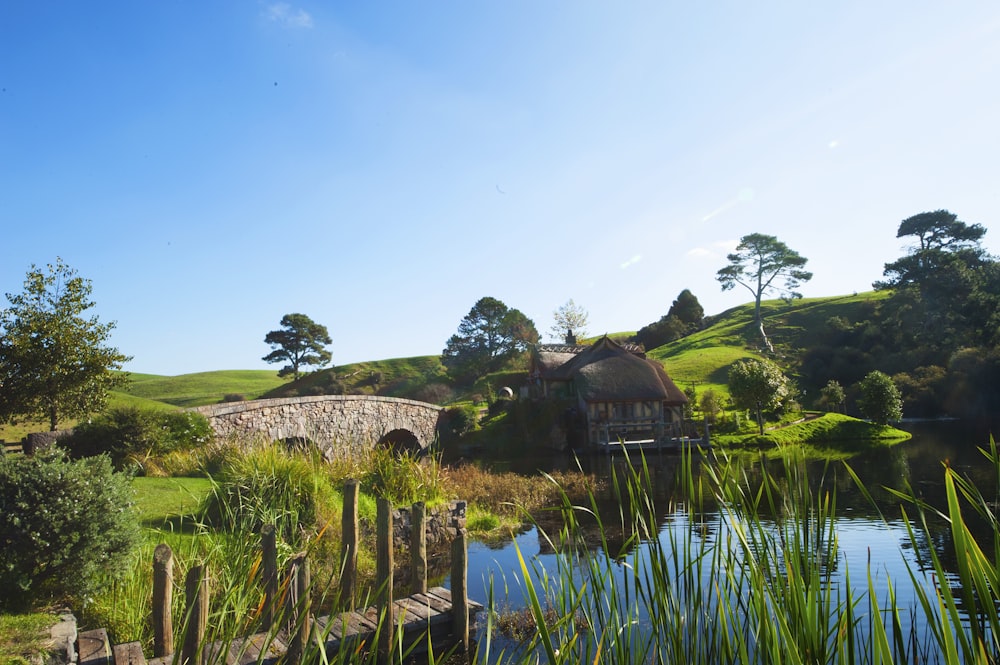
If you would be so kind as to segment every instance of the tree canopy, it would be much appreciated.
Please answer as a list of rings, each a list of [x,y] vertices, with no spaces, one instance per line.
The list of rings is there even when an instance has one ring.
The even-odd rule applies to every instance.
[[[100,411],[105,407],[109,391],[128,384],[128,375],[118,371],[130,358],[107,344],[115,323],[99,323],[98,317],[84,314],[95,305],[90,299],[93,285],[60,259],[42,270],[33,264],[26,277],[22,294],[5,294],[11,305],[0,313],[0,422],[11,422],[20,419],[46,419],[52,431],[56,430],[61,420],[78,418]]]
[[[667,313],[656,322],[644,326],[637,332],[633,339],[648,349],[653,349],[685,336],[700,329],[703,323],[704,315],[704,310],[697,298],[689,289],[684,289],[677,296]]]
[[[740,284],[753,295],[755,302],[755,323],[767,348],[771,346],[764,331],[760,308],[762,296],[773,291],[785,297],[792,298],[802,297],[795,289],[812,278],[812,273],[802,267],[809,261],[774,236],[757,233],[742,236],[735,252],[727,255],[728,265],[717,272],[717,278],[724,292]]]
[[[754,412],[758,425],[760,434],[764,433],[763,411],[778,409],[791,395],[791,387],[787,378],[775,363],[765,360],[752,358],[734,362],[728,372],[728,384],[731,396],[738,407],[749,409]]]
[[[333,355],[324,347],[332,342],[326,327],[315,322],[304,314],[294,313],[284,315],[280,321],[281,329],[267,333],[264,341],[274,349],[262,359],[269,363],[288,362],[277,374],[283,377],[291,374],[297,380],[300,376],[302,366],[313,366],[322,367],[331,361]]]
[[[571,332],[574,338],[587,337],[588,312],[571,299],[555,310],[553,314],[554,324],[550,329],[552,337],[558,341],[564,341]]]
[[[502,368],[514,357],[527,349],[529,344],[537,343],[539,336],[533,322],[517,309],[508,308],[503,302],[491,297],[485,297],[477,301],[470,311],[461,321],[457,332],[448,341],[442,355],[442,362],[454,378],[462,380],[474,379]]]
[[[864,416],[876,424],[885,425],[892,421],[899,421],[902,417],[902,401],[900,393],[892,379],[882,372],[877,370],[869,373],[859,384],[860,394],[858,398],[858,406]]]

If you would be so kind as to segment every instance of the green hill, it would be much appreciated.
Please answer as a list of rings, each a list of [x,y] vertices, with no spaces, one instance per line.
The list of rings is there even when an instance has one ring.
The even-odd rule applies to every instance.
[[[453,397],[452,385],[439,356],[419,356],[355,363],[310,373],[295,381],[275,387],[261,396],[267,398],[333,394],[362,394],[409,398],[436,403],[445,403]]]
[[[157,401],[180,407],[192,407],[221,402],[226,395],[241,395],[247,399],[255,399],[287,382],[280,378],[275,370],[225,370],[170,376],[163,376],[143,374],[131,374],[132,382],[126,393],[132,396]]]

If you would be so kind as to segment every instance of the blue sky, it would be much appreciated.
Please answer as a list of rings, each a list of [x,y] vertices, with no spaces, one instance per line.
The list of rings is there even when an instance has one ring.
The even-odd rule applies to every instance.
[[[902,218],[941,207],[987,227],[986,248],[1000,251],[1000,5],[994,2],[692,3],[584,2],[53,2],[37,0],[0,3],[0,292],[19,292],[27,269],[62,258],[92,282],[97,315],[118,322],[112,343],[133,357],[129,370],[171,375],[197,371],[266,368],[264,336],[286,313],[302,312],[330,329],[334,364],[439,353],[477,299],[489,295],[523,311],[545,335],[555,309],[571,298],[590,312],[590,334],[636,329],[664,315],[678,292],[688,287],[711,314],[750,300],[748,291],[721,292],[715,276],[741,235],[771,233],[805,256],[815,277],[801,289],[807,297],[866,291],[905,247],[894,235]]]

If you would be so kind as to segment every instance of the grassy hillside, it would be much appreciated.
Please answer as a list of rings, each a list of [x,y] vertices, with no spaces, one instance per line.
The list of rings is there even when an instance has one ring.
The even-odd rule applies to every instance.
[[[708,327],[696,333],[649,351],[647,356],[662,361],[668,373],[681,389],[693,384],[699,392],[709,388],[728,398],[727,377],[728,366],[740,358],[763,357],[759,334],[754,325],[754,305],[749,303],[708,318]],[[847,296],[800,299],[789,304],[781,300],[763,301],[761,306],[765,329],[775,349],[775,355],[771,357],[793,375],[798,358],[829,325],[833,316],[852,322],[868,319],[876,303],[888,297],[885,292],[866,292]]]
[[[254,399],[286,383],[285,379],[278,377],[275,370],[226,370],[220,371],[187,374],[176,376],[162,376],[142,374],[132,374],[132,383],[127,392],[133,396],[157,401],[180,407],[191,407],[221,402],[226,394],[241,394],[247,399]]]
[[[303,377],[298,381],[275,387],[260,397],[283,397],[331,394],[363,394],[410,398],[433,402],[442,403],[449,400],[452,394],[448,377],[439,356],[420,356],[416,357],[391,359],[350,364],[312,373]]]

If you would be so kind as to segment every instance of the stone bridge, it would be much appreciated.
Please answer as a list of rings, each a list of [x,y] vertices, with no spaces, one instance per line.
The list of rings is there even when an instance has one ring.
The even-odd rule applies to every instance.
[[[311,442],[318,445],[328,456],[342,449],[364,446],[385,445],[417,452],[426,449],[435,439],[439,417],[444,409],[438,405],[406,399],[363,395],[326,395],[220,403],[191,409],[205,416],[218,436],[257,436],[291,442]]]

